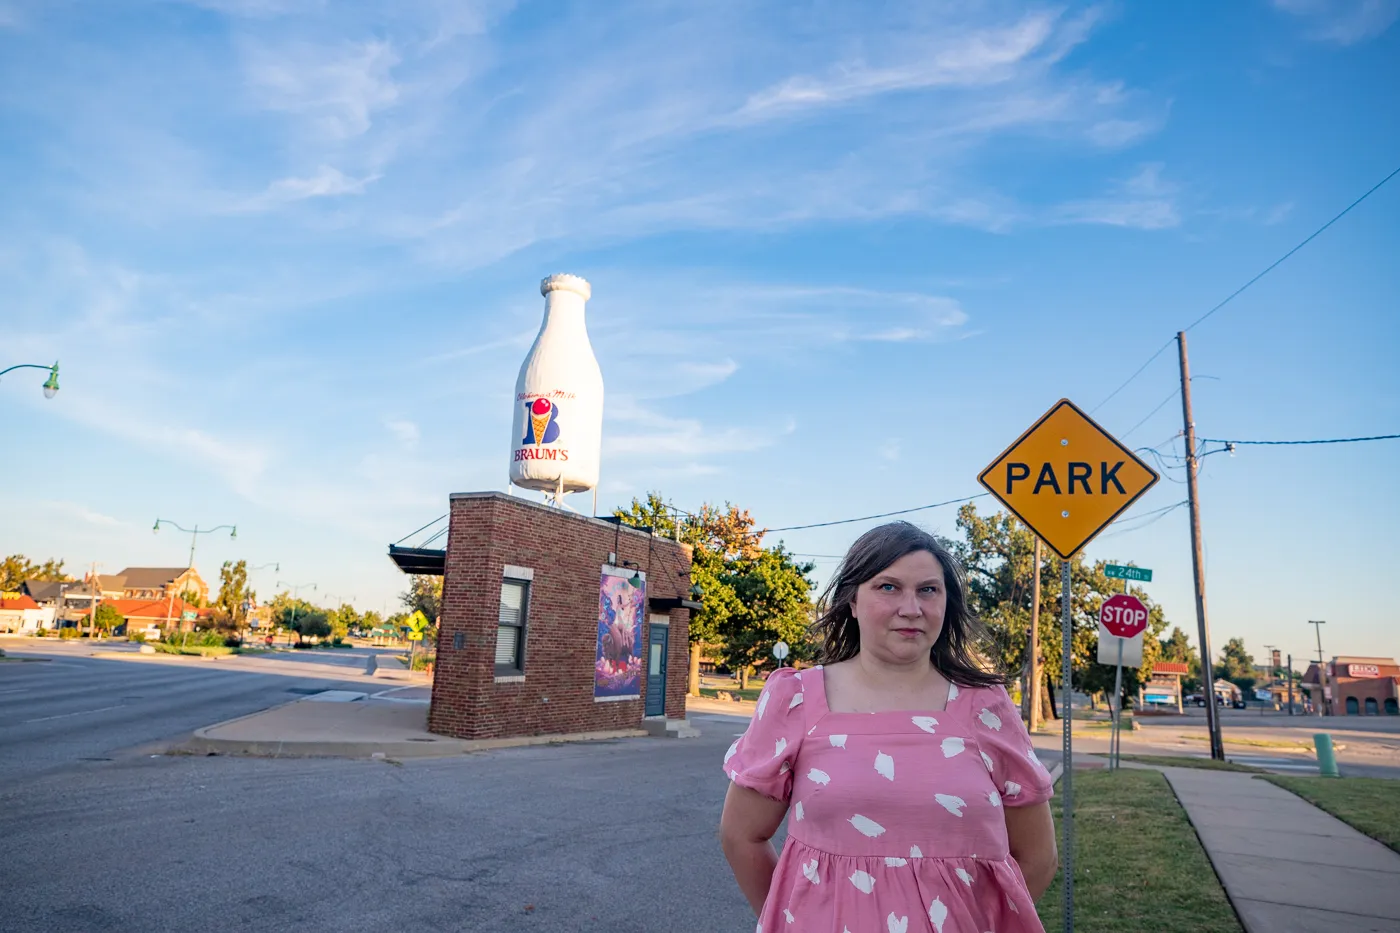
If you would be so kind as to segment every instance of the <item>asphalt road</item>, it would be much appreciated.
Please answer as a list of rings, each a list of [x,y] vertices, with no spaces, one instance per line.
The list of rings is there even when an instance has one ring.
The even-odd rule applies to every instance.
[[[719,851],[715,833],[727,781],[720,766],[725,748],[746,724],[742,718],[696,716],[703,737],[689,740],[636,739],[502,750],[456,758],[389,762],[152,756],[143,745],[295,697],[288,689],[334,685],[324,680],[68,656],[36,663],[0,662],[0,837],[5,855],[0,881],[5,931],[345,931],[677,931],[752,930],[754,921]]]
[[[268,673],[218,666],[221,662],[185,660],[168,663],[87,657],[92,648],[5,640],[4,647],[10,658],[40,660],[0,660],[0,787],[38,786],[54,778],[66,779],[114,755],[147,744],[181,737],[200,727],[272,707],[314,691],[345,685],[339,677],[327,677],[321,664],[318,677]],[[353,668],[346,658],[346,677],[357,676],[365,663],[362,656]],[[292,658],[305,652],[289,652],[277,658]]]

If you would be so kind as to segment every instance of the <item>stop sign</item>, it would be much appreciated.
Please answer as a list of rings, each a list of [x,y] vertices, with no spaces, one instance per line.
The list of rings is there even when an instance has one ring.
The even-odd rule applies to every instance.
[[[1099,620],[1101,625],[1113,636],[1124,638],[1133,638],[1146,630],[1148,619],[1148,610],[1138,598],[1125,594],[1116,594],[1107,599],[1101,607]]]

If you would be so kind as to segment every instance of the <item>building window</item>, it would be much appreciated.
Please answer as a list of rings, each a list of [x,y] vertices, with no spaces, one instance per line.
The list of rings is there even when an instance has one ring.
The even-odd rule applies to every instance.
[[[502,583],[495,656],[495,675],[524,674],[524,664],[529,583],[522,580],[505,579]]]

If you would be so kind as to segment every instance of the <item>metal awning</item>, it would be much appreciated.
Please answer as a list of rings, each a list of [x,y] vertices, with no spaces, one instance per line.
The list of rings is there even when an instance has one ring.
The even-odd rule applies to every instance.
[[[404,547],[396,545],[389,545],[389,556],[403,573],[415,575],[434,575],[441,576],[445,574],[446,550]]]
[[[703,608],[702,602],[678,597],[654,597],[649,599],[649,607],[652,612],[663,613],[682,608],[694,612]]]

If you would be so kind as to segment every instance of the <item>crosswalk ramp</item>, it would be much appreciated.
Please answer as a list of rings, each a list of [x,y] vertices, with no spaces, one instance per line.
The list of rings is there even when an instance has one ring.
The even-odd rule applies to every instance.
[[[1304,774],[1318,774],[1318,766],[1315,760],[1305,758],[1277,756],[1239,755],[1227,754],[1227,759],[1232,762],[1279,773]]]

